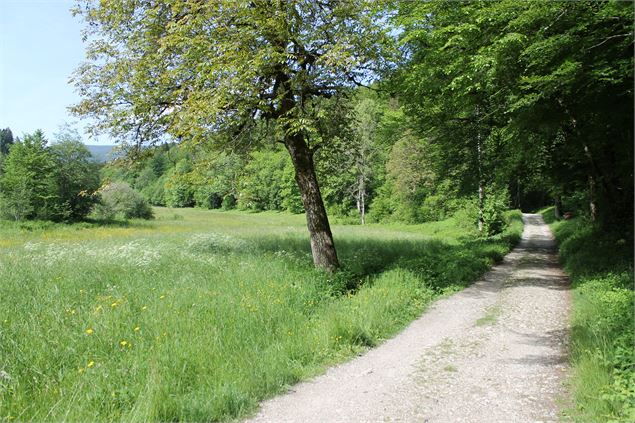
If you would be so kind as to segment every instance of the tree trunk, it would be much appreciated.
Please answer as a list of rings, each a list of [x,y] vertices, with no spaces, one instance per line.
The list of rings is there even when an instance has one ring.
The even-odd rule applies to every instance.
[[[555,204],[554,211],[555,218],[558,220],[562,219],[562,208],[563,208],[561,196],[559,195],[557,196],[556,196],[554,204]]]
[[[310,235],[313,260],[316,267],[331,272],[335,271],[339,266],[337,255],[328,219],[316,176],[313,159],[313,153],[306,143],[304,137],[300,134],[286,136],[284,141],[293,163],[295,171],[295,178],[299,188],[307,220],[307,225]]]
[[[361,224],[364,225],[365,223],[365,192],[362,192],[361,199]]]
[[[478,175],[479,180],[478,181],[478,227],[479,233],[483,233],[484,223],[484,199],[485,193],[483,177],[482,166],[482,150],[480,133],[477,133],[477,153]]]
[[[484,225],[484,185],[482,180],[479,180],[478,193],[478,230],[482,233]]]
[[[365,179],[363,174],[360,174],[358,181],[358,186],[357,203],[358,211],[360,215],[361,224],[364,225],[365,223]]]
[[[590,215],[591,221],[597,221],[597,208],[596,189],[595,178],[591,174],[588,178],[589,184],[589,205]]]

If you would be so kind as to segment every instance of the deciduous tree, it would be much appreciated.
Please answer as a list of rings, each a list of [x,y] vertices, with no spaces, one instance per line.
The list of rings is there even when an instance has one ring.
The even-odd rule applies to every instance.
[[[119,136],[125,134],[138,143],[157,140],[167,133],[176,138],[207,142],[209,132],[224,133],[226,137],[214,137],[224,145],[244,139],[259,119],[274,122],[278,137],[290,154],[307,219],[315,266],[333,271],[339,264],[327,216],[315,173],[314,154],[327,139],[320,135],[320,126],[325,124],[321,102],[371,78],[384,59],[380,49],[389,39],[385,22],[374,9],[372,2],[346,2],[335,0],[268,0],[238,1],[232,0],[202,1],[188,0],[154,1],[115,0],[107,2],[84,2],[76,11],[87,22],[88,62],[79,68],[74,79],[83,100],[73,110],[81,115],[97,118],[96,129],[109,130]]]

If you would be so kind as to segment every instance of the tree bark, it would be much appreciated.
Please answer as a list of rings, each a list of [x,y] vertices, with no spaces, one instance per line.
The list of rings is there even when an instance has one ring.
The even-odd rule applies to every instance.
[[[555,204],[554,210],[554,214],[556,219],[558,220],[562,219],[562,214],[563,210],[562,209],[563,207],[561,197],[560,195],[557,195],[555,199],[554,206]]]
[[[361,224],[364,225],[365,223],[365,194],[366,190],[365,183],[365,179],[362,173],[358,178],[357,206],[360,216]]]
[[[484,185],[482,180],[479,180],[478,193],[478,230],[482,233],[484,226]]]
[[[310,235],[313,260],[315,267],[331,272],[340,267],[328,219],[315,172],[313,157],[313,153],[300,133],[286,136],[284,142],[291,157],[295,172],[295,178],[299,188],[307,220],[307,225]]]
[[[481,142],[480,133],[477,133],[477,149],[478,179],[478,229],[479,233],[483,233],[484,223],[484,204],[485,190],[483,178],[482,165],[482,149]]]
[[[595,178],[590,174],[588,178],[589,186],[589,205],[590,215],[591,221],[595,222],[597,219],[597,212],[598,214],[597,208],[596,187]]]

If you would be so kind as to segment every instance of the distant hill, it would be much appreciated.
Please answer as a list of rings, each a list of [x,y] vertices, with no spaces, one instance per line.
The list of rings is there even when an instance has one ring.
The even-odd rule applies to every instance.
[[[116,145],[85,145],[91,153],[96,162],[105,163],[113,158],[112,152]]]

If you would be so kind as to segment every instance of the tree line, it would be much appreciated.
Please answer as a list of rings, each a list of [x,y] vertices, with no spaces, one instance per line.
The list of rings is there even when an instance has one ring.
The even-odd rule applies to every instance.
[[[90,215],[95,218],[103,220],[111,220],[117,218],[152,218],[151,208],[145,199],[126,184],[102,182],[100,174],[101,165],[95,161],[76,130],[65,125],[50,144],[41,130],[15,138],[9,127],[0,131],[0,218],[15,220],[47,220],[63,222],[72,222],[85,219]]]
[[[327,215],[335,214],[364,222],[394,220],[413,222],[440,219],[464,209],[484,236],[498,232],[504,224],[501,211],[509,207],[534,208],[553,203],[560,217],[565,211],[584,214],[601,226],[633,222],[633,95],[632,90],[633,44],[632,3],[616,1],[555,2],[505,0],[494,2],[342,2],[333,0],[173,2],[80,2],[73,12],[86,22],[87,61],[76,70],[72,81],[83,99],[71,109],[79,116],[93,117],[93,131],[109,133],[123,145],[134,166],[105,168],[103,177],[126,180],[154,204],[305,212],[315,265],[332,271],[339,265]]]

